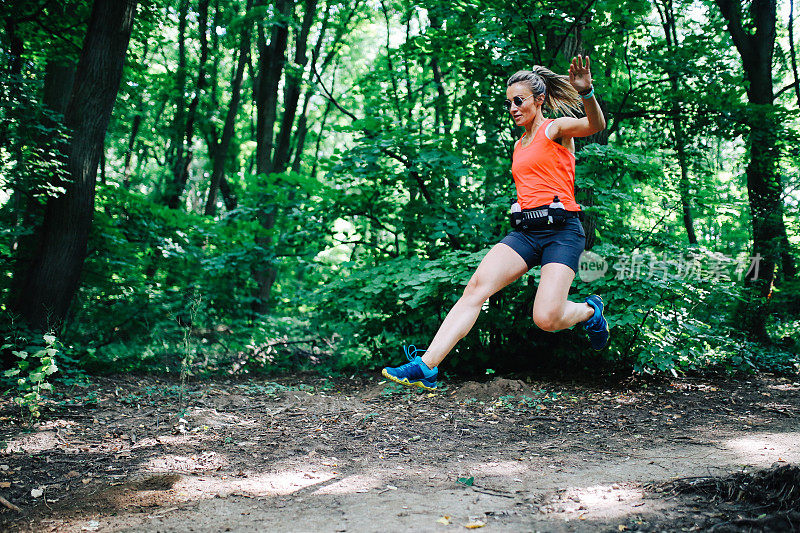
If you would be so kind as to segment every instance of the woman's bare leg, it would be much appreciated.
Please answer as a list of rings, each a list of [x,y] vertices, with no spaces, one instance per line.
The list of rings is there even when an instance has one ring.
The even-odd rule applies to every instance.
[[[458,341],[468,333],[476,322],[484,302],[492,295],[519,278],[528,270],[527,264],[518,253],[506,244],[500,243],[492,248],[483,259],[465,288],[462,296],[452,308],[438,330],[422,359],[430,369],[437,367]]]
[[[549,263],[541,267],[541,278],[538,286],[533,308],[533,319],[537,326],[546,331],[555,331],[568,328],[578,323],[590,319],[594,314],[594,308],[586,303],[576,303],[567,300],[569,290],[576,273],[567,265],[559,263]]]

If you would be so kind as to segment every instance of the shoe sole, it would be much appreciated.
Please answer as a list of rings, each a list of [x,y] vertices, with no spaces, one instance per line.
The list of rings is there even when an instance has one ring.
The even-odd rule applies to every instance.
[[[601,311],[601,316],[606,325],[606,331],[608,335],[605,342],[602,347],[598,348],[591,347],[596,351],[600,351],[604,349],[608,345],[610,338],[610,332],[607,321],[604,316],[604,311],[605,305],[603,301],[601,296],[597,295],[591,295],[592,296],[596,296],[599,300],[603,307]]]
[[[437,390],[435,386],[433,387],[429,387],[425,385],[420,381],[410,382],[407,378],[399,379],[394,376],[390,375],[385,368],[382,372],[383,376],[399,384],[411,387],[417,387],[421,388],[425,390]]]

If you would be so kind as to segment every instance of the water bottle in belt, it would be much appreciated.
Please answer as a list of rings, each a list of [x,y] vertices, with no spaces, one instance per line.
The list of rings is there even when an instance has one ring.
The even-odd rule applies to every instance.
[[[548,214],[548,222],[551,224],[562,224],[566,221],[567,213],[564,205],[555,194],[553,202],[549,205]]]

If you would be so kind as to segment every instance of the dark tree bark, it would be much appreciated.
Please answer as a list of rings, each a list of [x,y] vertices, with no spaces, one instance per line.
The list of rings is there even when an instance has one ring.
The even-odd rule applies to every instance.
[[[304,0],[304,14],[301,27],[296,39],[294,61],[295,67],[286,73],[283,107],[284,107],[272,168],[274,172],[283,172],[288,165],[290,152],[290,141],[292,137],[294,121],[298,105],[303,74],[308,60],[306,52],[309,32],[316,13],[317,0]]]
[[[745,316],[744,329],[759,340],[767,340],[766,319],[769,313],[769,301],[772,295],[775,272],[788,243],[783,216],[782,187],[778,164],[779,148],[777,142],[778,123],[773,106],[774,97],[772,75],[772,63],[776,34],[776,0],[753,0],[750,6],[752,22],[745,27],[742,18],[742,4],[733,0],[715,0],[728,24],[728,30],[741,57],[748,85],[747,92],[749,102],[758,106],[748,114],[750,160],[746,170],[748,193],[753,231],[753,252],[761,258],[758,278],[749,282],[755,292],[756,302],[744,311]],[[789,266],[794,272],[794,263]]]
[[[238,205],[238,200],[234,193],[231,189],[227,179],[223,176],[220,181],[219,188],[223,198],[223,202],[227,210],[230,211],[234,210]]]
[[[315,87],[313,82],[313,78],[323,41],[326,35],[330,14],[330,6],[327,6],[323,18],[317,41],[312,51],[310,80],[303,99],[303,106],[299,117],[295,135],[292,164],[291,169],[294,172],[300,172],[301,168],[301,163],[305,145],[308,128],[307,112]],[[335,42],[333,48],[335,48]]]
[[[170,165],[172,178],[166,185],[162,199],[167,205],[171,204],[179,184],[182,179],[182,170],[184,166],[184,134],[186,122],[186,104],[185,99],[187,70],[186,65],[186,34],[189,0],[181,0],[179,11],[178,46],[178,65],[175,74],[175,84],[174,91],[176,95],[176,107],[172,125],[172,136],[170,144],[167,150],[166,158]]]
[[[216,194],[224,177],[225,165],[228,158],[228,151],[233,137],[236,117],[239,109],[241,88],[245,69],[250,52],[250,24],[243,26],[241,34],[241,43],[236,67],[233,80],[231,84],[231,97],[221,138],[219,142],[214,145],[212,150],[213,164],[212,175],[207,200],[204,211],[205,215],[214,216],[216,209]],[[248,0],[246,10],[250,9],[252,5],[252,0]]]
[[[274,147],[274,128],[277,116],[278,88],[286,60],[286,51],[288,39],[288,22],[293,6],[293,0],[277,0],[276,5],[278,15],[283,18],[275,23],[272,28],[270,41],[267,45],[263,31],[259,30],[259,69],[256,94],[257,117],[256,132],[257,141],[256,154],[256,167],[259,174],[272,172],[272,159]]]
[[[133,118],[130,135],[127,148],[125,154],[123,172],[123,188],[127,190],[129,188],[130,180],[130,175],[132,163],[132,157],[137,136],[142,120],[143,119],[141,109]]]
[[[209,0],[200,0],[198,6],[200,49],[200,55],[195,94],[187,109],[185,128],[182,133],[180,156],[176,160],[173,169],[173,182],[167,200],[167,205],[174,210],[179,206],[180,199],[185,189],[188,178],[188,168],[192,158],[192,147],[194,135],[196,113],[200,97],[207,85],[206,66],[208,55],[208,46],[207,33]],[[182,38],[181,46],[186,47]]]
[[[444,88],[443,79],[439,62],[439,51],[434,48],[431,54],[431,67],[438,97],[434,101],[435,119],[435,129],[439,133],[449,137],[452,126],[452,117],[450,116],[447,98]],[[431,28],[436,29],[441,29],[442,24],[439,18],[430,14],[430,20]]]
[[[123,188],[127,190],[129,187],[130,175],[132,168],[132,162],[134,149],[140,126],[143,119],[144,107],[144,91],[137,91],[137,96],[138,102],[136,106],[136,113],[133,118],[131,128],[131,133],[129,139],[127,148],[125,153],[123,171]],[[144,43],[144,50],[142,56],[142,62],[146,64],[148,59],[149,46],[147,40]]]
[[[65,125],[73,132],[71,141],[62,152],[68,154],[66,164],[72,181],[55,184],[66,188],[64,194],[47,202],[43,225],[39,233],[38,252],[31,268],[23,278],[13,282],[21,288],[11,308],[30,326],[42,330],[62,324],[77,289],[87,250],[87,242],[93,216],[97,169],[104,138],[117,95],[136,8],[136,1],[95,0],[77,69],[74,86],[65,116]]]
[[[791,63],[794,80],[794,89],[798,106],[800,106],[800,79],[798,76],[798,69],[794,41],[794,36],[793,25],[794,15],[793,0],[790,0],[790,7],[788,25],[789,43]]]
[[[669,66],[667,73],[673,95],[671,99],[670,111],[673,130],[673,145],[676,152],[680,172],[679,185],[679,192],[681,200],[684,226],[687,233],[688,243],[697,245],[697,240],[693,222],[688,171],[688,160],[686,152],[686,133],[681,115],[680,102],[677,97],[679,93],[679,83],[678,76],[674,71],[674,66]],[[668,52],[672,58],[677,53],[678,39],[672,0],[663,0],[663,6],[659,2],[655,3],[660,15]]]
[[[12,201],[14,206],[16,227],[25,231],[15,232],[15,242],[12,243],[11,250],[15,252],[13,263],[13,279],[22,279],[29,270],[35,258],[38,239],[36,231],[42,224],[45,207],[43,203],[33,195],[32,190],[15,188]],[[61,116],[66,111],[75,76],[75,65],[58,58],[58,60],[47,60],[41,101],[47,109]],[[45,127],[54,129],[61,126],[61,122],[45,115],[42,122]],[[49,134],[40,134],[34,141],[40,146],[49,148]],[[61,154],[51,153],[49,149],[43,156],[54,164],[58,164],[57,158]],[[12,284],[9,301],[14,301],[18,296],[19,285]],[[24,156],[20,153],[16,155],[19,161],[23,161]]]
[[[277,0],[276,5],[277,14],[284,20],[279,20],[272,27],[270,43],[267,45],[262,31],[259,31],[259,72],[256,91],[257,125],[256,168],[258,174],[268,174],[272,172],[272,156],[274,144],[274,127],[277,114],[278,86],[283,70],[288,38],[288,23],[293,6],[293,0]],[[263,266],[257,268],[253,273],[257,284],[257,293],[252,308],[255,313],[262,314],[268,310],[268,301],[275,278],[276,271],[271,261],[265,261]],[[264,198],[259,213],[259,223],[268,232],[275,226],[275,208],[270,198]],[[273,240],[269,235],[255,239],[257,244],[267,251],[271,246]]]

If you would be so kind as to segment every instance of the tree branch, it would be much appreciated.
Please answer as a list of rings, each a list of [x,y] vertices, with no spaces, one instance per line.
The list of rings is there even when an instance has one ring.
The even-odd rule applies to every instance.
[[[723,16],[728,21],[728,29],[735,44],[745,62],[752,62],[753,56],[753,37],[747,34],[742,27],[741,18],[741,5],[738,0],[715,0]]]
[[[572,31],[575,29],[578,23],[592,6],[596,0],[590,0],[580,13],[574,20],[570,27],[564,34],[559,44],[554,50],[553,54],[549,62],[548,67],[552,66],[557,56],[559,51]]]
[[[796,92],[800,95],[800,80],[795,79],[795,81],[779,90],[774,96],[775,100],[783,93],[787,91],[794,88]],[[800,105],[800,96],[798,96],[798,105]]]
[[[790,8],[788,26],[789,40],[791,63],[795,81],[794,84],[798,105],[800,107],[800,84],[798,84],[798,70],[794,45],[793,28],[793,0],[790,0]]]

